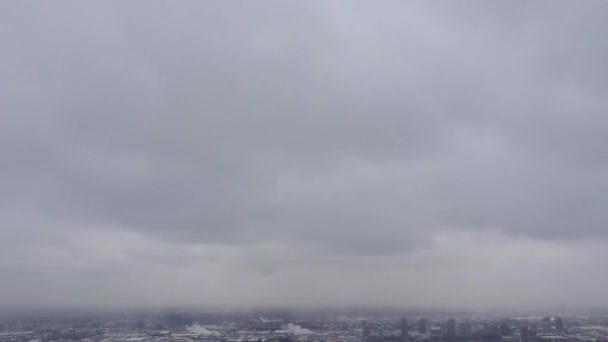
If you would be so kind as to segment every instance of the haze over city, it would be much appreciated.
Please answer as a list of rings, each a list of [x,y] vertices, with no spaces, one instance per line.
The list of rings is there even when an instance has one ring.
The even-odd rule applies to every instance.
[[[598,308],[607,307],[608,268],[608,133],[607,98],[608,82],[608,1],[142,1],[2,1],[0,7],[0,308],[91,308],[196,307],[235,309],[258,307],[314,308],[351,306],[474,309]],[[546,324],[559,331],[553,317]]]

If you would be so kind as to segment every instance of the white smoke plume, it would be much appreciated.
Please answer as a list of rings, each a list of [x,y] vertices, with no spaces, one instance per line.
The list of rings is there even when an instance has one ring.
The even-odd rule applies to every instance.
[[[193,324],[192,326],[187,327],[187,331],[200,335],[207,336],[218,336],[221,334],[217,332],[209,330],[206,328],[197,324]]]
[[[300,325],[289,323],[286,328],[285,330],[295,335],[301,335],[310,334],[314,332],[308,329],[304,328],[303,329]]]
[[[281,322],[284,320],[280,319],[270,319],[263,317],[259,317],[259,320],[263,323],[277,322]]]

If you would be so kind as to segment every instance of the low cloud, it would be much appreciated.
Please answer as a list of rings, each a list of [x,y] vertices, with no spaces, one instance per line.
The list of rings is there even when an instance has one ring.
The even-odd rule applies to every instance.
[[[569,303],[590,302],[607,280],[595,271],[604,266],[608,216],[606,171],[608,155],[605,53],[608,3],[600,1],[490,4],[474,0],[467,7],[423,2],[347,3],[315,1],[292,3],[273,1],[265,6],[243,3],[184,1],[178,5],[150,4],[144,1],[34,4],[17,1],[0,5],[0,36],[4,53],[0,57],[1,124],[0,129],[0,253],[5,256],[0,266],[8,283],[0,297],[0,305],[99,305],[190,304],[188,297],[203,305],[247,306],[262,305],[416,304],[419,297],[440,306]],[[532,278],[555,279],[551,291],[539,292]],[[577,290],[567,279],[585,279],[586,291]],[[534,263],[515,257],[522,247]],[[492,296],[506,282],[513,288]],[[507,275],[513,274],[521,280],[514,284]]]

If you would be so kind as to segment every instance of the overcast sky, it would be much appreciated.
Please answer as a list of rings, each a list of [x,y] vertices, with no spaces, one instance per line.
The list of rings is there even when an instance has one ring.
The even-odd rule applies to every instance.
[[[71,1],[11,1],[0,2],[0,306],[125,306],[192,305],[238,307],[265,305],[301,306],[382,305],[483,308],[608,305],[608,176],[608,1]]]

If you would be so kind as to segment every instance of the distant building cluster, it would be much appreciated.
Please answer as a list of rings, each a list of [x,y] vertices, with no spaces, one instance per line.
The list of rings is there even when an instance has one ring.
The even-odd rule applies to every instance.
[[[418,316],[400,317],[375,315],[371,317],[350,316],[314,318],[294,318],[242,317],[238,314],[216,315],[202,315],[178,313],[155,313],[150,315],[114,316],[85,319],[77,317],[58,319],[29,318],[7,319],[0,324],[0,342],[45,342],[52,341],[69,342],[73,341],[96,342],[597,342],[608,341],[608,320],[601,317],[587,316],[575,316],[565,319],[559,316],[507,316],[498,318],[491,315],[475,315],[452,317],[439,314],[422,317]]]

